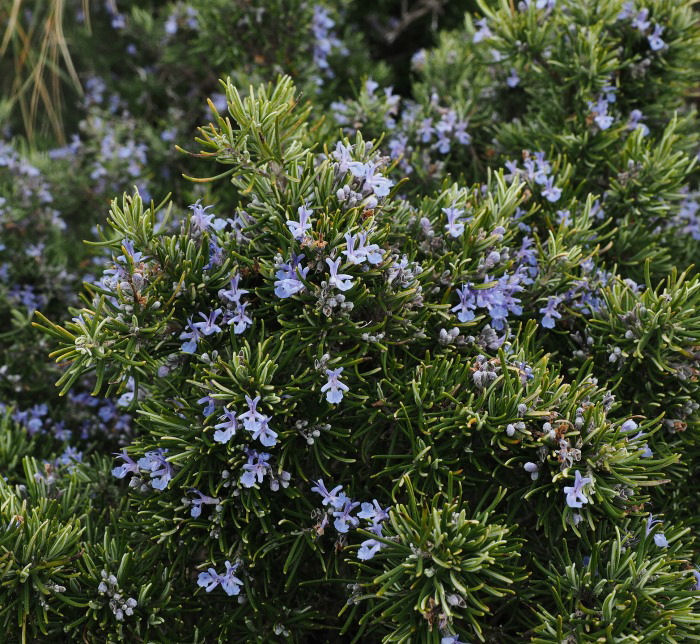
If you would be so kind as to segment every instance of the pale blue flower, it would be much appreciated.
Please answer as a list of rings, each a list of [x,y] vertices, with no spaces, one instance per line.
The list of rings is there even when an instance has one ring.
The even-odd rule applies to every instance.
[[[326,374],[328,377],[328,381],[321,387],[321,392],[326,392],[326,398],[329,403],[333,404],[337,404],[341,402],[343,398],[343,392],[349,391],[349,387],[340,381],[339,377],[343,370],[343,366],[333,370],[326,369]]]
[[[311,491],[318,493],[322,496],[322,505],[331,505],[332,507],[337,509],[342,508],[345,502],[346,496],[342,491],[342,485],[335,486],[329,493],[322,479],[318,479],[315,486],[311,487]]]
[[[261,444],[266,447],[271,447],[275,445],[277,441],[277,433],[272,430],[268,425],[270,418],[269,416],[263,415],[257,425],[253,432],[252,438],[260,440]]]
[[[211,395],[206,395],[198,400],[197,403],[201,405],[206,405],[202,413],[205,418],[212,414],[215,409],[215,399],[210,396]]]
[[[357,527],[359,520],[358,518],[349,514],[361,503],[357,502],[353,502],[350,498],[346,498],[343,507],[334,512],[333,515],[335,517],[334,526],[339,533],[347,533],[350,527]]]
[[[653,538],[656,545],[663,548],[668,547],[669,544],[665,536],[662,532],[657,531],[654,535]],[[662,521],[653,519],[653,515],[651,513],[646,522],[646,537],[653,531],[653,527]]]
[[[346,255],[347,261],[353,264],[360,264],[366,260],[366,256],[362,249],[355,249],[355,236],[351,233],[345,233],[346,246],[346,250],[342,250],[342,254]]]
[[[125,463],[112,469],[112,475],[119,479],[121,479],[125,477],[127,473],[138,474],[139,472],[139,468],[136,462],[130,458],[125,449],[123,449],[121,453],[116,453],[115,455],[124,460]]]
[[[471,321],[475,318],[474,310],[476,307],[476,301],[474,293],[470,287],[469,283],[456,291],[461,302],[450,310],[453,312],[457,312],[457,316],[460,321],[464,323]]]
[[[302,291],[305,287],[301,279],[305,279],[310,267],[305,268],[301,267],[301,261],[304,257],[304,254],[296,255],[292,252],[292,258],[288,264],[279,265],[276,275],[277,279],[274,284],[275,288],[275,294],[280,298],[287,298]]]
[[[191,500],[191,508],[190,513],[193,518],[198,518],[201,514],[202,508],[202,504],[217,505],[221,502],[219,499],[208,496],[196,489],[194,487],[188,491],[195,494],[199,497]]]
[[[352,174],[356,177],[364,180],[364,189],[373,193],[378,197],[386,197],[389,193],[393,182],[382,175],[376,172],[377,164],[369,160],[367,163],[355,162],[350,162],[348,166]]]
[[[221,422],[215,425],[216,430],[213,437],[216,442],[221,443],[226,443],[235,435],[238,428],[238,424],[235,411],[224,408],[223,410],[224,414],[220,418]]]
[[[479,27],[475,33],[473,37],[473,42],[478,43],[492,36],[492,33],[487,24],[486,17],[476,21],[475,25]]]
[[[198,586],[204,587],[206,592],[210,592],[220,584],[227,595],[231,596],[238,595],[243,584],[243,582],[233,574],[240,565],[237,563],[233,565],[227,560],[225,563],[226,570],[223,575],[219,575],[214,568],[210,568],[205,572],[201,572],[198,577]]]
[[[179,338],[180,340],[189,340],[181,345],[181,350],[186,353],[193,353],[197,350],[198,342],[203,335],[197,327],[198,322],[193,324],[191,316],[188,319],[188,324],[185,331],[180,334]]]
[[[346,291],[353,287],[352,276],[348,274],[338,273],[338,269],[342,260],[338,257],[335,261],[328,258],[326,258],[326,263],[328,264],[330,272],[329,285],[337,288],[341,291]]]
[[[382,543],[374,539],[369,539],[362,542],[361,546],[358,550],[357,555],[358,559],[365,561],[372,559],[377,552],[381,549]]]
[[[369,520],[376,524],[380,523],[389,518],[387,510],[382,509],[378,501],[375,498],[372,503],[364,502],[361,505],[361,511],[356,515],[360,518]]]
[[[539,312],[543,314],[543,317],[541,323],[543,327],[551,329],[555,327],[555,319],[560,319],[562,316],[556,309],[561,302],[561,298],[557,296],[548,296],[547,305],[539,309]]]
[[[243,582],[237,577],[234,574],[239,565],[238,563],[231,565],[229,561],[225,561],[226,572],[221,577],[221,586],[228,596],[234,596],[239,594]]]
[[[551,176],[549,176],[543,185],[542,194],[549,202],[553,203],[559,200],[563,191],[558,187],[554,185],[554,178]]]
[[[656,24],[652,33],[647,36],[650,47],[653,51],[658,51],[664,48],[666,44],[661,37],[662,32],[663,34],[664,28],[660,25]]]
[[[189,207],[193,212],[190,222],[194,232],[201,234],[209,230],[210,228],[214,230],[220,230],[227,224],[224,220],[216,218],[214,214],[205,212],[214,206],[210,206],[203,207],[201,204],[201,200],[197,200],[197,202]]]
[[[159,449],[152,451],[145,452],[145,456],[138,460],[138,466],[142,469],[150,472],[151,480],[150,482],[153,488],[161,491],[166,488],[172,477],[173,469],[170,463],[166,460],[165,456],[167,449]]]
[[[209,336],[215,333],[221,333],[221,328],[216,323],[217,318],[221,315],[223,309],[217,308],[209,313],[209,315],[202,313],[198,314],[203,318],[204,322],[196,322],[190,326],[195,328],[200,332],[202,336]]]
[[[248,458],[247,463],[243,465],[244,472],[240,479],[240,484],[247,488],[253,487],[256,482],[262,483],[264,476],[272,469],[268,462],[270,455],[266,453],[259,453],[254,450],[247,450]]]
[[[520,83],[520,79],[515,68],[511,68],[510,73],[506,80],[508,87],[513,88],[517,87]]]
[[[642,129],[642,136],[647,136],[649,133],[649,128],[643,123],[640,121],[644,118],[642,113],[639,109],[635,109],[630,112],[629,119],[627,125],[627,130],[631,130]]]
[[[240,276],[237,272],[230,280],[230,289],[220,289],[218,294],[221,299],[236,304],[240,303],[240,297],[249,292],[249,291],[245,289],[239,288]]]
[[[444,227],[447,233],[454,238],[460,237],[464,231],[464,226],[465,222],[459,217],[465,212],[461,209],[457,208],[453,205],[446,208],[442,208],[443,214],[444,212],[447,218],[447,223]]]
[[[380,248],[377,244],[366,244],[367,232],[361,232],[358,236],[358,247],[357,252],[365,256],[370,264],[375,265],[379,264],[383,260],[384,250]]]
[[[312,210],[303,205],[298,208],[298,213],[300,220],[299,222],[292,220],[287,221],[286,223],[294,238],[299,241],[303,240],[307,231],[311,229],[312,225],[309,218],[312,213]]]
[[[641,32],[645,32],[649,27],[650,23],[647,19],[649,14],[649,10],[647,8],[643,8],[636,14],[632,20],[632,26]]]
[[[208,571],[199,573],[197,582],[199,587],[204,587],[206,592],[208,593],[215,589],[219,584],[221,582],[221,578],[218,574],[214,568],[209,568]]]
[[[243,421],[245,430],[253,432],[257,430],[259,424],[265,416],[257,410],[257,405],[261,398],[259,395],[252,399],[249,396],[245,395],[246,402],[248,405],[248,411],[241,413],[238,418]]]
[[[238,302],[234,315],[228,322],[228,324],[233,326],[234,334],[242,334],[253,322],[252,318],[246,313],[246,309],[249,303],[247,302]]]
[[[585,495],[583,491],[583,487],[588,484],[592,483],[592,479],[588,477],[582,477],[580,471],[576,469],[575,476],[574,486],[566,486],[563,491],[566,495],[566,501],[568,506],[574,508],[581,508],[583,503],[589,503],[589,499]]]

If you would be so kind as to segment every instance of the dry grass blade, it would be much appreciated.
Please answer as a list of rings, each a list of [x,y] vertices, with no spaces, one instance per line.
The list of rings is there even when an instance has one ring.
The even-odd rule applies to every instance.
[[[24,0],[0,0],[0,21],[7,24],[0,45],[0,65],[4,62],[12,69],[12,76],[9,80],[9,103],[18,105],[28,140],[33,141],[36,132],[35,128],[49,126],[60,143],[65,142],[61,110],[61,88],[63,82],[68,82],[78,91],[82,93],[82,88],[69,50],[64,31],[65,0],[42,0],[32,3],[31,11],[23,12]],[[89,29],[89,0],[82,0],[83,13]],[[23,24],[22,15],[26,17],[27,24]]]

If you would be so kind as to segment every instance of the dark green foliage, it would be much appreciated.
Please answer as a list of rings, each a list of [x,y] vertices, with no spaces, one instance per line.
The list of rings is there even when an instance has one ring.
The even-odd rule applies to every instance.
[[[621,0],[485,3],[459,27],[448,7],[435,49],[416,52],[434,33],[408,44],[406,34],[430,19],[430,3],[317,5],[307,2],[196,2],[95,8],[93,31],[118,43],[113,51],[75,27],[82,72],[104,76],[89,83],[78,115],[80,138],[46,156],[0,143],[0,290],[0,439],[0,615],[7,641],[166,642],[675,642],[698,640],[697,476],[700,451],[700,316],[697,115],[691,99],[697,80],[698,29],[690,2],[643,1],[630,10]],[[383,53],[373,24],[396,30],[397,57]],[[114,51],[130,57],[121,69],[114,66]]]

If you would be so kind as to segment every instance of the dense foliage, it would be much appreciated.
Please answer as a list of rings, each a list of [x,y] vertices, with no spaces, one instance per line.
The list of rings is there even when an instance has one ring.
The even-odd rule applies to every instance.
[[[700,451],[700,235],[698,115],[693,101],[700,75],[700,28],[690,0],[492,0],[443,8],[441,2],[335,2],[60,2],[71,54],[53,62],[70,66],[82,86],[66,84],[47,129],[35,128],[16,79],[3,86],[4,139],[0,145],[0,622],[9,641],[260,642],[680,642],[700,639],[700,553],[697,542]],[[0,51],[0,74],[16,67],[17,42],[58,9],[50,1],[21,16],[0,1],[0,15],[17,24]]]

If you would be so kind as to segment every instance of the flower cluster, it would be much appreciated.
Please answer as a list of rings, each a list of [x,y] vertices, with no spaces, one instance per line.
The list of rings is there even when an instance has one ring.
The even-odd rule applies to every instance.
[[[232,565],[227,559],[225,562],[225,571],[221,574],[217,573],[214,568],[210,568],[206,571],[200,573],[197,580],[197,585],[204,588],[207,593],[213,591],[219,584],[228,596],[234,596],[239,595],[243,582],[239,577],[235,576],[236,571],[240,567],[241,562],[237,561]]]
[[[148,451],[138,461],[134,461],[127,453],[125,449],[116,455],[124,461],[122,465],[115,467],[112,471],[112,475],[119,479],[125,478],[128,474],[132,474],[129,483],[130,487],[138,488],[143,492],[147,491],[149,487],[161,491],[167,488],[169,482],[172,478],[174,471],[173,467],[166,459],[167,449],[159,449]],[[147,474],[150,479],[144,479]]]
[[[523,152],[523,168],[519,167],[516,161],[508,161],[504,164],[508,171],[507,178],[511,180],[519,179],[525,181],[532,187],[538,186],[541,194],[548,202],[553,203],[557,202],[561,198],[562,190],[554,184],[555,179],[552,173],[552,166],[545,158],[544,153],[540,151],[532,154],[527,150]]]
[[[333,518],[333,526],[339,534],[344,535],[348,533],[350,529],[360,527],[360,518],[368,523],[363,528],[382,538],[382,522],[389,518],[388,509],[383,509],[376,499],[371,502],[355,502],[342,491],[342,485],[338,485],[329,491],[325,485],[323,479],[319,479],[311,489],[322,497],[322,504],[325,508],[320,521],[316,528],[317,534],[322,535],[331,518]],[[362,542],[357,553],[357,558],[363,561],[371,560],[382,547],[382,542],[370,537]],[[360,506],[360,510],[356,515],[352,513]]]
[[[134,610],[138,605],[137,601],[132,597],[124,598],[123,593],[119,587],[118,580],[113,574],[109,574],[107,570],[101,570],[101,580],[98,586],[98,594],[109,598],[109,606],[116,620],[120,622],[124,620],[125,616],[133,616]]]

